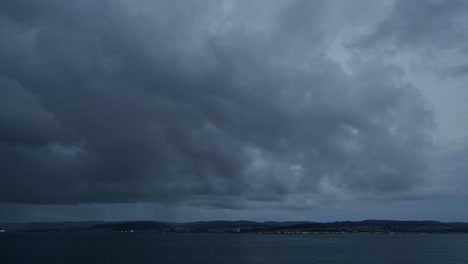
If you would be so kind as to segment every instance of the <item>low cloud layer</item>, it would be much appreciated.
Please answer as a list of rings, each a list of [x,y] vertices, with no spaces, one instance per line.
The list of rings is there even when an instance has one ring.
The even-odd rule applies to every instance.
[[[228,208],[249,207],[249,203],[288,202],[299,206],[315,199],[331,200],[345,194],[347,198],[397,196],[415,192],[427,182],[429,135],[434,123],[424,98],[415,86],[404,81],[402,69],[378,59],[360,60],[345,69],[330,53],[341,37],[364,23],[354,14],[378,8],[368,1],[255,1],[249,2],[219,1],[137,1],[43,1],[1,0],[0,5],[0,177],[0,202],[48,204],[155,202],[165,204],[177,203]],[[391,19],[373,34],[363,36],[354,49],[364,49],[382,34],[392,36],[402,43],[411,42],[418,36],[407,37]],[[414,25],[403,19],[401,23]]]

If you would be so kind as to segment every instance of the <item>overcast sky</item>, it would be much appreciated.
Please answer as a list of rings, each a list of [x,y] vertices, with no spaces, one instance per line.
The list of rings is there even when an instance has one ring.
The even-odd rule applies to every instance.
[[[460,0],[290,0],[207,0],[201,1],[131,0],[0,0],[0,222],[104,220],[162,220],[166,221],[227,220],[295,220],[328,221],[378,219],[468,221],[468,102],[468,1]]]

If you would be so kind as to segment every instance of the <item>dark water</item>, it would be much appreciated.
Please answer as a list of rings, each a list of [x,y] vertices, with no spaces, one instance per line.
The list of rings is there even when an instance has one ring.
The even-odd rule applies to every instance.
[[[348,263],[357,264],[374,263],[387,264],[406,263],[443,264],[468,263],[468,235],[301,235],[183,235],[88,233],[1,233],[0,238],[0,263],[148,263],[166,263],[243,264],[266,263],[270,264],[289,263]]]

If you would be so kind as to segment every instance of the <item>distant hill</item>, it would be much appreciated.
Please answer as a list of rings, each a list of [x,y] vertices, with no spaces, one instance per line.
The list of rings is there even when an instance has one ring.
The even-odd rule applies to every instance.
[[[14,231],[57,232],[134,232],[157,233],[233,233],[293,234],[296,233],[468,233],[468,223],[447,223],[435,221],[401,221],[379,220],[366,220],[364,221],[356,221],[332,222],[324,223],[300,221],[302,222],[281,222],[225,221],[215,221],[180,223],[176,223],[149,221],[105,222],[79,222],[45,223],[9,224],[4,224],[0,226],[5,228],[7,232]]]
[[[84,221],[82,222],[45,222],[23,223],[8,223],[0,224],[0,227],[2,227],[9,231],[21,231],[31,230],[54,229],[60,229],[83,228],[87,228],[103,223],[107,223],[103,221]]]

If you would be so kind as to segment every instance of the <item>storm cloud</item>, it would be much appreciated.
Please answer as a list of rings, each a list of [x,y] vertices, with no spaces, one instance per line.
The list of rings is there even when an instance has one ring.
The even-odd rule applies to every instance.
[[[375,8],[370,1],[204,1],[118,1],[0,0],[0,202],[13,203],[51,204],[152,202],[166,204],[191,204],[229,208],[248,207],[250,202],[279,202],[294,199],[297,204],[346,194],[348,198],[398,196],[413,192],[425,183],[428,164],[427,153],[433,121],[431,112],[419,89],[405,80],[402,68],[379,59],[359,60],[346,68],[329,53],[341,35],[364,23],[356,14],[364,14]],[[403,43],[412,42],[418,35],[408,36],[395,21],[387,20],[377,31],[361,38],[353,48],[362,49],[380,39],[379,34],[390,36]],[[414,24],[404,20],[399,20],[407,31],[425,33]]]

